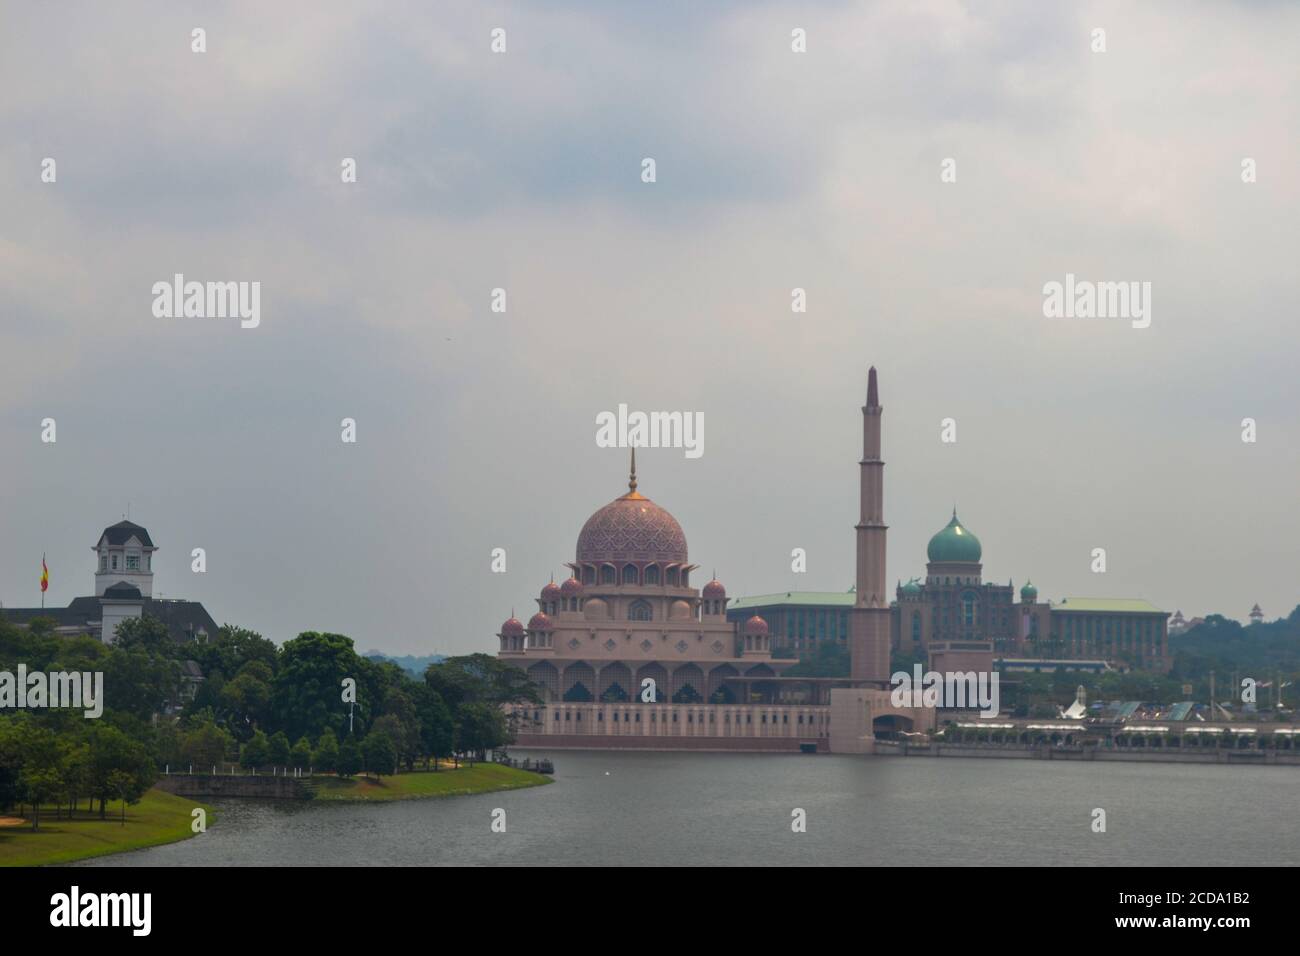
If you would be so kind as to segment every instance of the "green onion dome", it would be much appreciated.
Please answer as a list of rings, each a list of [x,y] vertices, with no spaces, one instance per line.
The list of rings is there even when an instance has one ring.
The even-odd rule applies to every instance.
[[[928,560],[933,563],[980,563],[982,551],[979,540],[961,524],[954,509],[951,521],[930,539],[927,549]]]

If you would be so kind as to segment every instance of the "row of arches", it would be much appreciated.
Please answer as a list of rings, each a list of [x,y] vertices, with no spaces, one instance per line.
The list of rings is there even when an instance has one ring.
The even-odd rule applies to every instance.
[[[575,574],[584,585],[632,585],[654,587],[662,586],[673,587],[689,587],[690,566],[678,563],[626,563],[620,566],[610,562],[598,563],[584,563],[578,566]]]
[[[527,667],[526,676],[540,688],[545,702],[664,703],[737,703],[735,691],[724,684],[728,679],[741,677],[760,678],[776,676],[772,668],[764,664],[742,667],[724,663],[706,668],[694,663],[681,664],[671,669],[658,662],[649,662],[632,667],[622,661],[594,665],[586,660],[557,665],[549,661],[540,661]],[[652,695],[652,700],[642,701],[645,693]]]

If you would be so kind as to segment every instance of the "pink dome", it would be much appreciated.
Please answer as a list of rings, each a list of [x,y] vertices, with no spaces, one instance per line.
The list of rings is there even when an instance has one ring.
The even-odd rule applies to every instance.
[[[575,577],[571,577],[561,584],[560,591],[561,595],[567,597],[572,597],[580,595],[583,591],[583,585]]]
[[[541,591],[540,596],[543,601],[557,600],[561,595],[561,588],[552,581],[545,586]]]
[[[744,627],[744,634],[755,636],[763,636],[768,634],[768,626],[765,620],[760,616],[754,615],[745,622]]]
[[[516,636],[524,636],[525,632],[522,622],[513,616],[505,621],[501,628],[501,636],[511,637]]]
[[[726,597],[725,587],[718,580],[714,579],[705,584],[701,595],[705,598],[721,599]]]
[[[687,543],[681,527],[671,514],[637,492],[633,491],[600,508],[584,524],[577,543],[577,561],[581,563],[624,562],[660,562],[685,564],[687,560]]]
[[[539,612],[531,616],[528,626],[528,630],[533,631],[547,631],[553,629],[552,621],[545,613]]]

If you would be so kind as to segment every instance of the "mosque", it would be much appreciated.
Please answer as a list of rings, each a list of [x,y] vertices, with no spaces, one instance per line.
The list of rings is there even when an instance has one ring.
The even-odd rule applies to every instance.
[[[537,599],[538,609],[526,624],[512,615],[498,632],[500,658],[521,668],[542,690],[543,704],[512,709],[517,747],[870,752],[877,732],[923,731],[936,725],[933,708],[893,708],[888,690],[892,611],[885,583],[886,529],[883,518],[883,468],[877,370],[870,369],[863,416],[863,457],[860,463],[860,512],[856,530],[857,585],[847,624],[852,669],[848,678],[792,678],[783,673],[797,661],[773,658],[769,623],[756,613],[737,621],[728,620],[726,587],[716,578],[695,589],[685,533],[672,514],[638,491],[634,448],[627,492],[597,510],[580,529],[568,580],[543,586]],[[946,646],[932,647],[932,663],[945,667]],[[988,671],[992,656],[983,656],[983,670]]]

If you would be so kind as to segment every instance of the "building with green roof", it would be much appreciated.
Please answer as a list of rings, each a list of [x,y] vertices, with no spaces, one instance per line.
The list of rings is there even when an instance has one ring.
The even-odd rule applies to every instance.
[[[954,507],[951,520],[928,540],[926,576],[898,583],[891,607],[891,650],[914,656],[929,656],[932,646],[984,646],[999,659],[1103,660],[1116,669],[1146,669],[1167,672],[1169,667],[1167,614],[1143,599],[1068,597],[1054,603],[1039,597],[1039,589],[1028,580],[1019,590],[1018,603],[1013,583],[999,584],[982,581],[982,547],[978,537],[961,522]],[[791,591],[741,598],[728,604],[727,618],[738,623],[756,614],[770,624],[774,654],[810,658],[827,639],[847,645],[855,591],[839,592]]]
[[[780,651],[782,656],[812,657],[820,643],[831,641],[847,648],[850,611],[855,603],[856,591],[852,588],[843,592],[788,591],[732,600],[727,609],[728,620],[742,622],[755,614],[768,622],[774,654]]]

